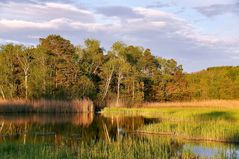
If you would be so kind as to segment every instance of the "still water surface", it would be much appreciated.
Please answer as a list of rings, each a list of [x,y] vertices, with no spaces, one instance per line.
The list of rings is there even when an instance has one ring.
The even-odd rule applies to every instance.
[[[121,116],[103,117],[102,115],[86,114],[51,115],[47,114],[31,114],[33,115],[25,114],[5,114],[0,116],[0,144],[6,142],[39,144],[40,143],[49,143],[60,144],[64,140],[68,140],[69,144],[73,141],[80,141],[87,142],[96,141],[100,139],[106,140],[106,138],[103,125],[106,125],[111,140],[117,140],[117,136],[125,137],[124,136],[135,138],[153,138],[156,140],[165,140],[165,137],[173,143],[178,143],[176,144],[181,146],[176,146],[172,143],[172,147],[176,149],[182,149],[189,150],[195,154],[200,155],[198,156],[209,158],[223,152],[230,158],[239,158],[239,145],[235,144],[231,144],[207,142],[203,142],[181,141],[172,137],[166,136],[158,136],[134,134],[130,133],[145,125],[158,122],[161,122],[161,120],[156,118],[145,118],[141,116],[131,117],[119,117]]]

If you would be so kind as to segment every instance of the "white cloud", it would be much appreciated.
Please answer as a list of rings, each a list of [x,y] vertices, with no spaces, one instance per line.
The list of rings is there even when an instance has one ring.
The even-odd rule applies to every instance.
[[[2,19],[3,17],[11,19],[16,18],[23,20],[33,20],[35,21],[50,20],[64,17],[76,20],[80,20],[86,22],[94,21],[94,13],[88,10],[79,7],[72,4],[54,3],[50,2],[44,3],[22,3],[16,2],[2,3],[0,1],[0,11]]]
[[[92,31],[92,32],[101,31],[107,31],[110,27],[110,25],[101,24],[97,23],[88,23],[76,22],[72,22],[68,25],[72,26],[72,28],[83,30]]]
[[[133,10],[137,13],[142,15],[144,20],[140,19],[142,20],[136,19],[139,21],[143,24],[147,26],[147,28],[154,27],[158,27],[158,30],[164,28],[165,33],[174,34],[176,36],[181,36],[181,37],[195,42],[193,43],[196,45],[202,46],[201,45],[207,46],[211,46],[215,44],[224,43],[226,43],[225,39],[221,39],[218,37],[210,35],[206,35],[200,32],[189,22],[172,14],[161,11],[157,9],[147,8],[134,8]],[[128,22],[132,22],[134,21],[130,21]],[[173,35],[171,36],[173,39]]]
[[[61,27],[66,27],[81,30],[93,31],[93,32],[102,30],[100,31],[106,30],[110,26],[106,25],[97,23],[83,23],[79,21],[75,21],[65,18],[61,18],[57,19],[54,19],[49,21],[41,22],[37,22],[18,20],[14,20],[0,19],[0,24],[1,26],[0,31],[4,32],[8,30],[27,29],[36,29],[34,30],[41,29],[45,29],[43,30],[50,29],[61,29]]]
[[[10,43],[17,44],[21,45],[23,43],[20,41],[13,40],[5,39],[1,39],[0,37],[0,45],[1,43],[6,44],[6,43],[9,44]],[[33,46],[36,44],[32,43],[25,43],[25,45],[29,46]]]
[[[163,12],[159,10],[147,8],[137,7],[133,9],[136,13],[143,15],[144,17],[148,17],[152,18],[157,17],[155,18],[160,17],[167,17],[170,15],[167,13]]]
[[[230,62],[230,58],[235,59],[239,56],[238,48],[239,38],[223,38],[210,34],[206,34],[195,25],[175,14],[166,12],[156,8],[130,7],[121,7],[104,8],[99,11],[96,9],[95,11],[80,7],[74,4],[68,4],[52,2],[32,3],[22,3],[18,2],[0,3],[0,38],[0,43],[4,43],[10,41],[18,43],[20,41],[26,43],[37,43],[39,37],[43,37],[49,34],[60,34],[76,43],[86,38],[97,38],[102,41],[104,47],[109,47],[112,42],[121,40],[127,43],[151,48],[156,55],[171,58],[176,58],[180,63],[184,64],[187,70],[192,70],[191,66],[196,63],[201,66],[192,67],[196,69],[215,64],[210,58],[214,58],[221,62],[228,58]],[[121,11],[125,13],[122,16]],[[121,10],[114,11],[118,8]]]
[[[25,29],[29,28],[38,29],[54,29],[58,28],[61,24],[65,24],[66,23],[66,19],[56,19],[45,22],[35,22],[29,21],[17,20],[13,20],[1,19],[0,22],[1,28],[6,29]]]
[[[234,3],[236,1],[238,0],[207,0],[201,1],[203,0],[199,1],[201,0],[179,0],[181,1],[177,0],[171,0],[171,4],[185,7],[198,7],[207,6],[215,4],[227,4]]]
[[[18,20],[22,18],[10,20],[12,19],[1,19],[0,23],[2,26],[0,30],[15,29],[24,29],[28,28],[35,29],[52,29],[50,30],[62,29],[61,27],[71,28],[78,30],[85,30],[90,32],[94,32],[101,31],[110,32],[121,35],[133,32],[147,31],[151,31],[160,32],[168,37],[174,38],[174,36],[180,36],[185,39],[190,39],[188,40],[194,41],[195,45],[203,46],[207,45],[210,46],[218,43],[223,41],[219,38],[207,35],[203,35],[202,33],[196,31],[191,24],[184,20],[172,14],[156,9],[139,7],[131,8],[127,8],[129,12],[138,15],[138,18],[132,18],[126,19],[122,21],[121,18],[104,16],[103,18],[112,19],[107,24],[103,24],[99,22],[89,21],[85,21],[81,19],[75,19],[73,15],[79,12],[79,16],[85,15],[89,19],[96,19],[97,14],[85,9],[81,9],[72,4],[54,3],[50,2],[38,4],[24,4],[12,2],[11,3],[1,4],[0,2],[0,8],[2,7],[4,13],[17,13],[21,15],[25,16],[30,13],[34,16],[41,20],[36,20],[31,16],[27,15],[29,19],[25,20]],[[55,17],[56,9],[58,14]],[[22,8],[21,10],[15,8]],[[47,18],[46,15],[50,15]],[[120,31],[122,33],[117,33]]]
[[[57,3],[49,2],[45,4],[45,7],[51,9],[59,9],[68,11],[72,11],[80,13],[87,15],[92,15],[92,13],[90,11],[78,8],[76,6],[69,4]]]
[[[204,7],[196,7],[197,10],[201,13],[205,15],[210,17],[223,14],[227,13],[231,13],[237,15],[239,15],[239,2],[235,3],[227,4],[215,4]]]

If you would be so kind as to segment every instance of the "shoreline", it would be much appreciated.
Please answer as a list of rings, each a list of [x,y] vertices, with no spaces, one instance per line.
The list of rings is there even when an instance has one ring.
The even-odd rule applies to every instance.
[[[37,100],[28,100],[18,99],[14,100],[0,100],[0,113],[30,113],[75,113],[94,112],[94,106],[92,101],[87,99],[77,100],[66,101],[60,100],[47,100],[43,99]]]

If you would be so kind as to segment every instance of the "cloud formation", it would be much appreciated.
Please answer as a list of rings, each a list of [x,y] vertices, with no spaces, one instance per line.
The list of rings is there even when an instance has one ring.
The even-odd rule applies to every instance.
[[[127,7],[119,6],[114,6],[110,7],[103,7],[97,8],[97,13],[102,14],[109,17],[114,17],[129,18],[139,18],[140,16],[134,12],[131,8]]]
[[[201,13],[207,16],[209,16],[209,17],[218,15],[227,13],[231,13],[235,14],[239,16],[239,2],[238,2],[234,4],[216,4],[204,7],[197,7],[196,9]]]
[[[186,71],[195,71],[210,66],[217,65],[236,64],[239,57],[238,47],[239,37],[233,38],[227,37],[227,38],[206,33],[199,27],[187,19],[174,13],[157,8],[137,6],[105,6],[87,9],[82,3],[77,3],[74,1],[27,0],[19,2],[15,0],[7,1],[0,1],[0,43],[12,42],[17,43],[21,42],[27,44],[36,44],[39,38],[52,34],[59,34],[71,40],[74,44],[78,44],[87,38],[95,38],[101,40],[103,46],[109,49],[111,44],[116,41],[122,41],[131,44],[142,46],[146,48],[150,48],[155,55],[171,58],[175,58],[179,63],[183,64]],[[210,12],[210,16],[214,14]]]
[[[22,2],[18,1],[20,2],[10,2],[6,3],[0,2],[0,8],[1,18],[16,19],[21,20],[38,21],[42,21],[55,19],[60,18],[69,18],[75,20],[79,20],[84,22],[93,21],[94,15],[94,14],[87,10],[79,7],[73,4],[68,4],[52,2],[38,3],[32,3]]]

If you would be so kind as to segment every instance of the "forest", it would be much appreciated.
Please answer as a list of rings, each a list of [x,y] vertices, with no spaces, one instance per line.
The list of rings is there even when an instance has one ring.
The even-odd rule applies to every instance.
[[[182,101],[196,99],[234,99],[239,97],[239,67],[216,67],[194,73],[184,73],[182,66],[178,64],[174,59],[167,59],[155,56],[150,50],[138,46],[128,45],[121,42],[117,42],[113,43],[110,49],[106,50],[100,45],[100,41],[93,39],[86,39],[83,45],[73,45],[69,40],[65,39],[59,35],[50,35],[45,38],[40,38],[38,46],[28,46],[13,44],[0,45],[0,97],[4,99],[51,99],[62,100],[83,99],[85,98],[90,99],[99,105],[116,101],[116,105],[123,104],[136,104],[144,102],[155,102]]]
[[[186,75],[187,81],[189,87],[189,91],[192,93],[191,96],[192,99],[197,99],[199,100],[204,99],[208,100],[213,99],[238,99],[239,97],[239,66],[222,66],[220,67],[211,67],[205,70],[203,70],[199,72],[188,74]]]

